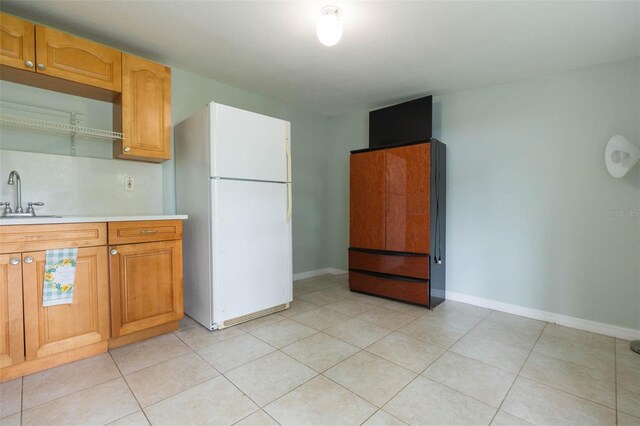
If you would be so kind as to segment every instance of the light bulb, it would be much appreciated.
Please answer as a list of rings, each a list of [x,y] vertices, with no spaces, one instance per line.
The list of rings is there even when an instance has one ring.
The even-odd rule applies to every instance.
[[[625,160],[630,157],[629,153],[622,151],[618,150],[614,150],[611,154],[611,160],[615,163],[617,164]]]
[[[317,24],[317,37],[321,43],[327,46],[333,46],[338,43],[341,38],[343,33],[342,24],[340,20],[340,10],[336,7],[330,6],[326,6],[322,8],[320,17]]]

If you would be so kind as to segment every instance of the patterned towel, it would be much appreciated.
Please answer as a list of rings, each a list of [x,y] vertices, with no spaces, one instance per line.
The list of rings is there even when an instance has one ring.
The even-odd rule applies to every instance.
[[[77,256],[78,248],[70,248],[66,249],[55,249],[46,251],[46,258],[44,282],[43,295],[43,306],[51,306],[63,304],[71,304],[73,301],[73,294]]]

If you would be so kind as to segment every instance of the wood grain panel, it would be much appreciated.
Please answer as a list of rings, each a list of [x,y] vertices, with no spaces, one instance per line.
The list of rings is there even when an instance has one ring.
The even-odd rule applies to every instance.
[[[125,141],[114,141],[114,154],[116,158],[156,162],[166,161],[171,158],[171,68],[128,54],[123,54],[123,65],[122,96],[117,100],[114,109],[114,115],[120,114],[121,118],[114,117],[114,130],[121,131],[125,134]],[[122,130],[117,130],[120,125]]]
[[[31,23],[4,13],[0,13],[0,64],[25,70],[31,72],[35,72],[35,25]],[[32,67],[26,65],[26,61],[31,61]]]
[[[425,143],[383,150],[385,157],[385,172],[386,176],[385,195],[385,249],[391,251],[429,253],[430,223],[430,144]]]
[[[172,332],[179,329],[179,321],[171,322],[148,328],[118,337],[111,338],[109,341],[109,350],[153,337]]]
[[[353,290],[400,300],[422,305],[428,305],[428,283],[407,281],[376,276],[350,271],[349,272],[349,288]]]
[[[374,151],[366,153],[350,155],[350,247],[385,250],[385,189],[384,166],[384,151]]]
[[[36,25],[36,56],[38,66],[44,65],[44,69],[37,68],[37,73],[48,75],[117,92],[122,90],[122,53],[118,50],[44,26]]]
[[[119,222],[110,222],[108,225],[108,240],[109,244],[124,244],[161,241],[182,239],[182,220],[158,220],[156,221],[141,221]]]
[[[371,253],[349,250],[349,269],[356,269],[403,276],[425,279],[429,279],[429,258],[425,256],[392,255]]]
[[[21,259],[21,255],[18,252],[13,254],[0,255],[0,369],[21,363],[24,359],[24,338],[23,319],[22,296],[22,267],[21,263],[12,265],[10,259]]]
[[[106,223],[77,223],[71,224],[25,225],[0,225],[0,253],[8,253],[61,248],[80,247],[107,245],[107,228]]]
[[[107,340],[109,336],[109,297],[107,255],[107,247],[92,247],[78,249],[77,262],[74,284],[73,303],[46,307],[42,306],[42,298],[45,264],[45,251],[23,253],[23,281],[26,357],[30,360],[63,353],[69,350]],[[24,263],[27,256],[35,260],[31,263]]]
[[[110,255],[110,274],[112,329],[112,337],[118,337],[181,319],[183,315],[182,241],[164,241],[160,242],[114,246],[118,253]]]

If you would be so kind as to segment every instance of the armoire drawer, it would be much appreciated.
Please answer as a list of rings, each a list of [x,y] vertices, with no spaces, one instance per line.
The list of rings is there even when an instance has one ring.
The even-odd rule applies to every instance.
[[[381,254],[350,249],[349,252],[349,269],[355,269],[395,275],[425,279],[429,278],[429,256],[411,255]]]
[[[363,292],[409,302],[422,305],[428,305],[429,301],[429,283],[417,280],[405,279],[394,277],[385,277],[352,271],[349,271],[349,287],[351,290]]]

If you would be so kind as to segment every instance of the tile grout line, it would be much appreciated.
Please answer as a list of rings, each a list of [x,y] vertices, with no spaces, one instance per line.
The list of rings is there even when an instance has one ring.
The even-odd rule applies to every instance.
[[[512,389],[519,376],[521,372],[529,358],[533,350],[540,339],[546,328],[547,328],[549,324],[547,321],[545,326],[540,332],[536,340],[529,351],[524,361],[516,374],[514,379],[511,385],[502,400],[492,420],[492,422],[499,411],[501,411],[502,406]],[[512,412],[508,414],[513,415]],[[514,415],[514,417],[520,418],[518,417]],[[523,420],[528,421],[524,419]]]
[[[614,395],[615,401],[614,399],[615,408],[616,426],[619,422],[618,401],[618,385],[617,380],[618,372],[617,349],[617,338],[614,338]]]
[[[125,383],[131,394],[134,398],[140,409],[140,410],[145,417],[148,423],[151,425],[151,423],[147,415],[135,394],[131,388],[122,371],[111,353],[111,351],[108,351],[109,355],[111,358],[121,376],[121,377]],[[134,414],[130,412],[127,416],[123,416],[122,418],[126,417],[131,414]],[[113,421],[116,421],[120,419],[117,419]],[[140,370],[136,370],[138,371],[142,370],[141,368]]]
[[[517,376],[544,386],[564,393],[588,402],[601,406],[610,410],[616,411],[616,419],[617,417],[617,360],[617,354],[614,354],[614,385],[615,409],[600,402],[596,401],[584,396],[579,395],[551,384],[546,383],[534,378],[521,375],[521,372],[525,365],[531,354],[538,354],[577,366],[583,368],[592,368],[587,366],[562,359],[552,355],[548,355],[544,353],[535,351],[535,343],[534,345],[517,375]],[[544,333],[545,327],[536,341],[537,344]],[[553,325],[553,323],[546,323],[549,325]]]
[[[22,426],[23,422],[23,417],[24,407],[23,402],[24,404],[24,376],[23,376],[20,378],[21,382],[21,392],[20,411],[20,425]]]

